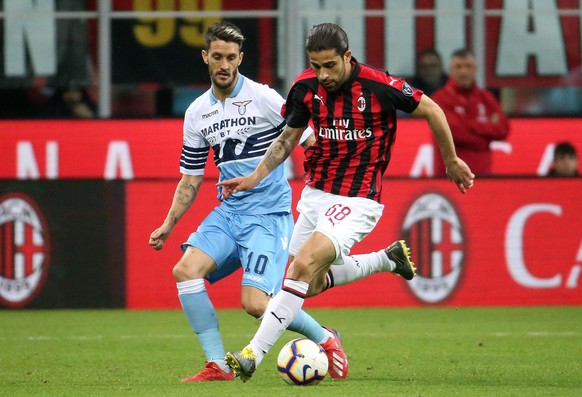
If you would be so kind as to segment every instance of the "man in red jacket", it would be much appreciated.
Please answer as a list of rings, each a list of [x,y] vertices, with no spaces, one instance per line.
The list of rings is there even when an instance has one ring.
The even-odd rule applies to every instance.
[[[492,154],[489,146],[492,141],[505,139],[509,132],[508,120],[499,103],[490,92],[477,86],[476,81],[477,64],[473,52],[468,49],[459,49],[452,53],[449,69],[449,78],[445,86],[435,92],[431,97],[444,111],[450,126],[458,156],[463,158],[476,176],[487,176],[492,174]],[[439,157],[436,155],[434,164],[435,170],[435,176],[446,176],[446,171]]]

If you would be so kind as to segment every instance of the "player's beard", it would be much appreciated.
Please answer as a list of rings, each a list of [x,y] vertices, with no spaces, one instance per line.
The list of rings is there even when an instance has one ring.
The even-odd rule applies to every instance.
[[[219,79],[218,75],[219,75],[220,72],[216,72],[214,75],[211,70],[209,70],[212,83],[214,86],[222,90],[227,90],[231,88],[234,84],[236,80],[238,74],[238,70],[234,70],[231,74],[230,72],[230,77],[226,80]]]
[[[333,84],[326,86],[323,81],[320,81],[320,83],[324,88],[326,91],[331,92],[335,92],[339,91],[340,88],[347,79],[346,77],[347,71],[346,65],[344,62],[344,66],[343,71],[337,78],[338,79],[328,80],[328,82],[332,82]]]

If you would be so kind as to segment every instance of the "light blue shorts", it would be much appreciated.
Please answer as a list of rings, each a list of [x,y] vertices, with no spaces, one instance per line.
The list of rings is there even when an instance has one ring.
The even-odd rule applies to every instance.
[[[203,221],[198,228],[181,247],[184,252],[189,245],[201,250],[211,257],[219,267],[205,278],[211,283],[218,281],[231,274],[242,266],[244,270],[241,285],[255,287],[270,295],[274,295],[281,287],[288,259],[288,247],[293,227],[293,218],[291,214],[243,215],[227,212],[217,206]]]

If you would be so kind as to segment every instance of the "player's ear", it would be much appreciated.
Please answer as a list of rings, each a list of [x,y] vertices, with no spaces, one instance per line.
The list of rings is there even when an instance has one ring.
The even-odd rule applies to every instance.
[[[352,57],[352,53],[351,50],[348,49],[345,53],[344,55],[344,59],[346,63],[348,63],[350,62]]]
[[[201,52],[201,57],[202,55],[203,60],[207,65],[208,63],[208,55],[207,51],[203,49]]]
[[[241,51],[240,54],[238,63],[237,67],[238,65],[239,67],[242,62],[244,56],[244,52]]]

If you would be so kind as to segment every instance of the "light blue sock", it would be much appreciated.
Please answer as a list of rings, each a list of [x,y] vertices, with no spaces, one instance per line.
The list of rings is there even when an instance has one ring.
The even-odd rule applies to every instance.
[[[208,361],[224,360],[225,352],[219,330],[219,325],[216,311],[211,302],[204,286],[203,280],[199,279],[177,283],[179,294],[178,296],[185,314],[194,332],[196,333]]]
[[[300,310],[294,318],[288,327],[288,329],[301,334],[310,339],[314,341],[320,343],[324,338],[324,330],[320,324],[316,320],[303,310]]]

